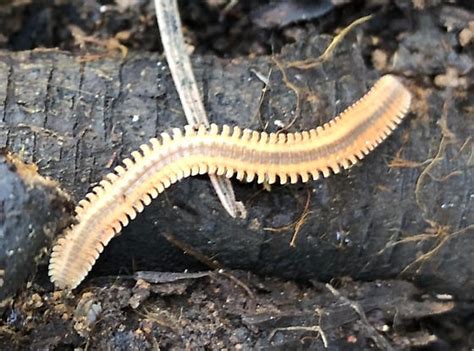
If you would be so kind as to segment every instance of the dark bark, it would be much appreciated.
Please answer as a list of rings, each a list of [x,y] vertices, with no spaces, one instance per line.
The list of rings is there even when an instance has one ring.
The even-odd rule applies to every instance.
[[[0,156],[0,310],[8,303],[10,297],[21,287],[25,284],[28,277],[35,272],[36,267],[35,263],[41,261],[46,255],[52,239],[59,229],[64,226],[65,213],[68,206],[68,197],[57,188],[57,183],[43,178],[37,174],[33,166],[26,166],[13,156],[2,152]]]
[[[401,274],[435,290],[454,293],[469,299],[474,288],[474,251],[473,230],[466,229],[472,222],[472,147],[468,139],[473,133],[467,110],[474,100],[472,95],[463,96],[417,85],[415,79],[407,82],[414,93],[414,112],[388,140],[358,166],[326,180],[291,186],[273,186],[271,192],[262,191],[260,185],[235,183],[238,199],[244,202],[249,211],[247,220],[234,220],[224,213],[206,177],[185,180],[163,194],[117,238],[104,250],[93,275],[129,273],[135,270],[178,270],[199,266],[196,260],[183,254],[174,244],[181,242],[228,267],[247,269],[260,273],[295,278],[315,278],[324,280],[348,275],[358,279],[390,278]],[[0,145],[16,151],[23,150],[27,160],[37,164],[41,173],[57,180],[78,200],[124,156],[161,131],[186,123],[169,72],[161,56],[146,54],[129,55],[125,60],[111,58],[81,63],[78,58],[56,51],[34,52],[0,54],[0,87]],[[211,122],[261,129],[260,119],[273,132],[278,120],[287,125],[293,120],[296,109],[295,93],[283,83],[282,74],[270,58],[222,60],[211,57],[196,57],[193,62]],[[362,95],[378,76],[367,68],[353,37],[349,36],[336,49],[335,55],[318,67],[307,70],[288,69],[288,79],[301,88],[301,113],[290,130],[308,129],[328,120]],[[319,56],[331,39],[327,37],[308,35],[308,39],[288,47],[278,59],[284,62]],[[277,232],[267,230],[291,224],[301,216],[308,196],[310,197],[309,213],[299,231],[295,249],[289,245],[295,227]],[[419,162],[415,167],[392,167],[387,164],[400,152],[403,159]],[[270,87],[259,108],[263,84],[252,71],[268,75],[271,69]],[[420,254],[431,252],[426,258],[416,261]]]

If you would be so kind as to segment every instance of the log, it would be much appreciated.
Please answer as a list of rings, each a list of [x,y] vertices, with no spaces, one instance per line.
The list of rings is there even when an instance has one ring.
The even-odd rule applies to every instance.
[[[36,270],[36,263],[46,262],[48,249],[54,236],[67,225],[65,212],[72,207],[68,196],[58,188],[58,184],[51,180],[46,179],[38,175],[34,166],[25,164],[17,157],[1,150],[0,155],[0,311],[9,303],[11,298],[27,281]]]
[[[179,270],[203,267],[196,252],[224,266],[291,278],[329,280],[334,277],[350,276],[356,279],[373,280],[402,276],[435,291],[457,294],[461,298],[469,298],[474,287],[474,247],[472,221],[472,123],[468,124],[468,108],[474,97],[453,94],[424,85],[422,78],[406,81],[415,96],[413,112],[392,137],[356,167],[327,179],[302,185],[273,186],[269,192],[257,185],[235,182],[236,194],[249,210],[246,220],[231,219],[221,207],[206,177],[197,177],[180,182],[156,200],[105,249],[91,275],[127,274],[137,270]],[[41,173],[55,179],[78,200],[125,156],[159,132],[184,125],[185,119],[164,58],[158,54],[131,53],[126,58],[108,57],[93,61],[58,51],[0,52],[0,98],[0,147],[23,151],[27,160],[38,165]],[[283,125],[292,131],[312,128],[330,119],[358,98],[371,86],[378,74],[366,67],[360,50],[351,35],[339,44],[332,58],[310,69],[285,69],[288,80],[298,86],[299,103],[295,92],[270,57],[226,60],[213,57],[194,57],[193,64],[211,122],[272,131]],[[320,56],[332,38],[308,33],[306,39],[286,47],[276,58],[284,63]],[[258,74],[270,77],[269,88],[263,93],[264,85]],[[183,255],[183,247],[195,254]]]

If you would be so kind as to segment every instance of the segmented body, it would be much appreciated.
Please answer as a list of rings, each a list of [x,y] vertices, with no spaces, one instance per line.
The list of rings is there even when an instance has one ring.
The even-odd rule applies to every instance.
[[[235,175],[240,180],[274,183],[278,181],[282,184],[328,177],[332,172],[339,173],[341,169],[347,169],[370,152],[392,132],[406,114],[410,106],[411,94],[395,76],[387,75],[382,77],[364,97],[328,123],[309,131],[281,134],[242,130],[238,127],[231,128],[225,125],[220,129],[216,124],[207,129],[203,127],[196,130],[187,125],[183,130],[175,128],[171,134],[162,133],[160,139],[152,138],[148,144],[144,144],[111,173],[106,176],[76,207],[77,224],[67,230],[64,236],[58,240],[52,251],[49,269],[50,278],[58,288],[75,288],[86,276],[109,241],[155,198],[168,187],[179,180],[192,175],[210,173],[231,177]]]

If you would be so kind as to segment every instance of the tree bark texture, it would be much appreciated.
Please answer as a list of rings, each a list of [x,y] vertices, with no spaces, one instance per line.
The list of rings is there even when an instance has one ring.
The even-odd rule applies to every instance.
[[[9,303],[9,299],[18,289],[24,285],[29,277],[36,272],[36,262],[44,261],[54,234],[66,226],[67,209],[72,207],[67,195],[59,189],[56,182],[46,179],[38,175],[34,166],[24,164],[17,158],[4,152],[0,152],[0,311]]]
[[[291,278],[330,280],[334,277],[348,276],[370,280],[402,275],[434,290],[453,293],[469,299],[474,289],[474,245],[472,225],[472,115],[473,95],[462,96],[453,91],[437,90],[416,77],[406,81],[414,95],[413,112],[391,137],[358,165],[347,171],[324,180],[295,185],[273,186],[267,191],[257,184],[234,183],[238,200],[243,201],[249,212],[245,220],[231,219],[220,206],[207,177],[197,177],[180,182],[160,196],[106,248],[93,271],[94,275],[129,273],[135,270],[179,270],[202,265],[191,256],[182,253],[183,245],[225,266]],[[58,51],[0,52],[0,146],[23,153],[27,161],[38,165],[40,173],[57,180],[77,201],[124,157],[159,132],[185,125],[185,119],[164,58],[154,54],[129,54],[126,59],[110,57],[90,62]],[[272,57],[226,60],[213,57],[194,57],[193,65],[211,122],[269,131],[291,124],[290,131],[309,129],[329,120],[361,96],[377,78],[377,73],[367,68],[354,36],[349,36],[337,48],[333,56],[312,69],[285,68],[288,83]],[[283,64],[321,55],[332,39],[324,36],[308,35],[307,39],[286,47],[276,59]],[[259,77],[269,77],[268,87]],[[289,244],[295,234],[294,247]]]

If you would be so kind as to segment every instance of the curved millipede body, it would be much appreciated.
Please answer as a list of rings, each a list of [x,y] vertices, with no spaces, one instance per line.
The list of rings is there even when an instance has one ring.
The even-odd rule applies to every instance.
[[[330,176],[331,172],[339,173],[341,169],[347,169],[370,152],[394,130],[408,111],[412,95],[395,76],[387,75],[382,77],[364,97],[328,123],[308,131],[286,134],[268,133],[214,125],[207,129],[202,127],[196,130],[187,125],[183,130],[175,128],[171,134],[162,133],[159,139],[153,137],[148,144],[144,144],[103,180],[76,206],[77,224],[68,229],[53,248],[49,268],[51,279],[57,287],[73,289],[84,279],[109,241],[155,198],[168,187],[182,178],[197,174],[212,173],[229,177],[235,176],[240,180],[274,183],[278,181],[282,184],[289,182],[293,183]]]

